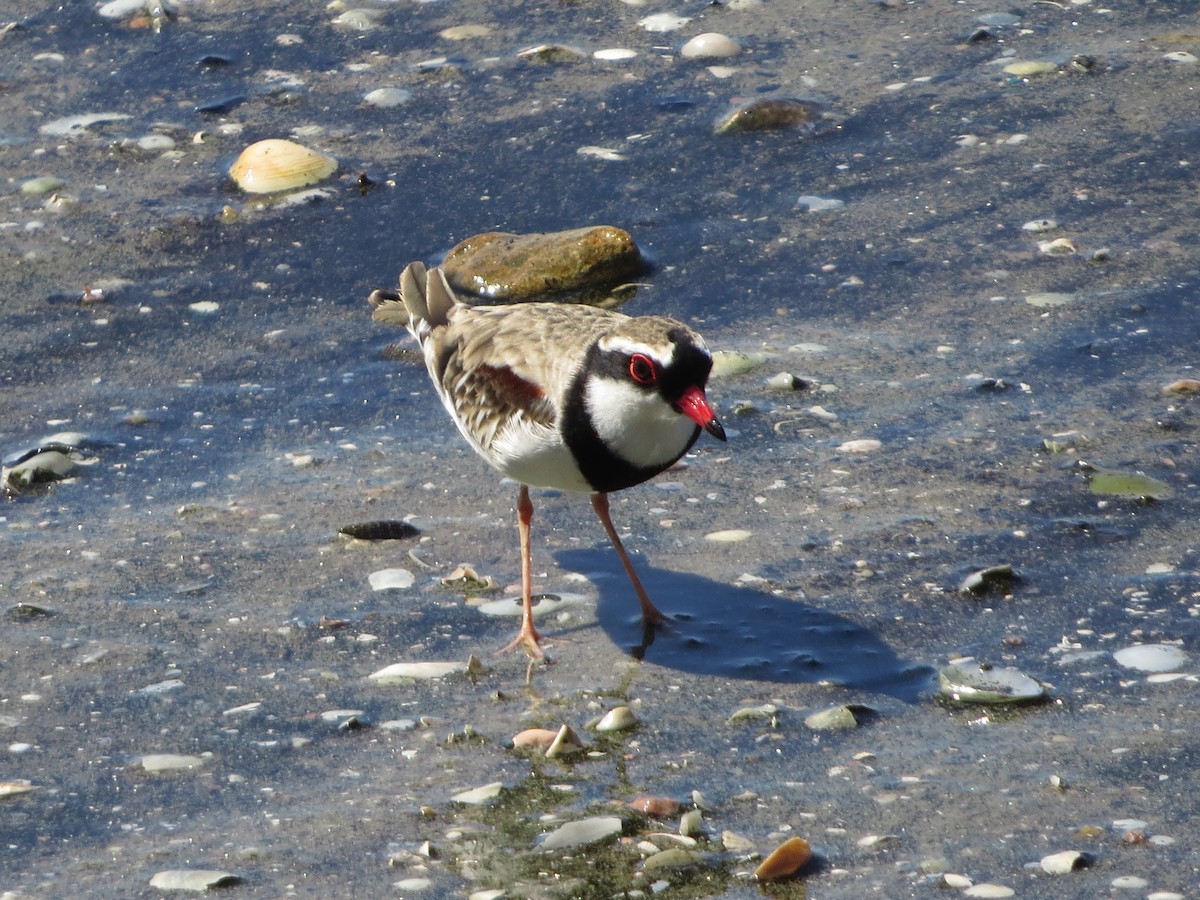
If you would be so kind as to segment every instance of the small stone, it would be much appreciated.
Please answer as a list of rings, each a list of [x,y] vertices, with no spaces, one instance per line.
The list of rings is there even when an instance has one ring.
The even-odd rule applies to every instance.
[[[818,731],[829,731],[850,730],[858,727],[859,721],[851,707],[844,705],[830,707],[809,715],[805,719],[805,725],[811,729]]]
[[[725,115],[714,128],[717,134],[739,133],[789,129],[807,132],[813,130],[823,118],[823,108],[815,102],[789,98],[762,98],[742,105]]]
[[[596,226],[549,233],[521,234],[493,232],[467,238],[450,250],[441,267],[454,289],[495,301],[510,302],[604,292],[645,272],[649,265],[627,231],[613,226]]]

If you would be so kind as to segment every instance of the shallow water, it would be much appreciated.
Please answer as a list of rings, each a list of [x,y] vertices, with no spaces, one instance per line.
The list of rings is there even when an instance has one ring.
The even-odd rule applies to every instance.
[[[0,33],[0,287],[7,331],[0,349],[0,448],[7,454],[62,430],[86,432],[93,462],[70,481],[5,498],[0,597],[45,608],[47,616],[8,615],[0,661],[1,780],[29,779],[35,790],[0,801],[0,888],[31,896],[147,896],[154,871],[191,866],[235,871],[245,896],[416,894],[394,882],[428,876],[427,897],[516,883],[512,896],[609,896],[650,885],[629,845],[551,860],[525,853],[546,812],[577,819],[639,794],[706,797],[709,829],[738,831],[764,853],[790,833],[808,837],[823,857],[806,890],[825,897],[926,895],[936,865],[1036,897],[1101,897],[1119,875],[1146,879],[1141,892],[1197,893],[1194,675],[1162,682],[1118,666],[1110,652],[1141,641],[1197,646],[1195,398],[1160,391],[1197,364],[1194,66],[1162,54],[1197,48],[1177,4],[782,4],[677,9],[695,19],[675,34],[647,34],[630,5],[387,3],[378,29],[362,34],[331,26],[336,9],[187,3],[159,35],[102,19],[87,5],[25,4],[20,28]],[[508,584],[517,579],[514,494],[462,445],[418,368],[383,354],[401,336],[372,326],[364,297],[414,259],[435,261],[459,239],[488,230],[541,231],[597,223],[625,226],[659,267],[626,310],[688,319],[718,348],[776,354],[767,366],[711,385],[731,441],[701,441],[683,469],[613,498],[613,513],[657,602],[679,619],[645,648],[620,568],[581,497],[536,496],[535,569],[540,590],[582,593],[590,603],[547,625],[557,663],[532,675],[517,657],[487,658],[488,675],[385,688],[363,678],[395,660],[484,658],[508,639],[511,622],[483,617],[436,580],[464,561]],[[303,128],[343,165],[325,201],[287,209],[238,196],[222,172],[245,143]],[[1052,703],[1018,712],[943,707],[923,693],[933,671],[956,653],[1014,666],[1049,684]],[[529,724],[582,724],[616,701],[632,703],[644,725],[629,737],[588,737],[598,754],[574,765],[515,757],[501,742]],[[712,126],[736,101],[775,94],[821,100],[831,117],[819,132],[713,136]],[[1093,496],[1078,461],[1159,477],[1175,494],[1156,503]],[[759,894],[738,875],[754,865],[730,860],[695,875],[668,874],[665,897]],[[748,47],[727,79],[672,54],[689,35],[727,31]],[[517,50],[545,41],[639,50],[634,61],[537,66],[517,60]],[[349,522],[407,517],[423,530],[421,542],[350,544],[334,537]],[[803,716],[834,703],[866,704],[877,714],[852,733],[811,733]],[[963,597],[956,587],[971,570],[1010,562],[1021,577],[1009,596]],[[146,752],[211,753],[198,771],[150,776],[136,762]],[[50,120],[91,111],[131,116],[65,139],[38,132]],[[1094,854],[1092,867],[1053,879],[1027,864],[1070,847]],[[497,809],[460,809],[450,795],[495,780],[510,789]],[[1005,56],[1063,62],[1061,73],[1023,81],[1000,72]],[[392,565],[415,571],[414,589],[372,593],[366,575]],[[391,111],[364,107],[361,96],[382,85],[411,89],[412,101]],[[177,159],[122,144],[155,131],[176,137]],[[811,389],[785,396],[763,386],[779,370],[809,378]],[[983,43],[966,42],[984,14],[1018,14]],[[451,43],[437,32],[467,22],[493,25],[488,37]],[[36,174],[64,178],[59,199],[19,193]],[[736,709],[773,702],[779,721],[727,722]],[[77,302],[85,287],[118,277],[129,282],[88,307]],[[370,728],[341,730],[321,712],[359,709]],[[845,201],[843,209],[810,213],[796,202],[804,194]],[[704,534],[733,527],[754,532],[746,543],[710,543]],[[1047,257],[1037,243],[1068,236],[1078,253]],[[1124,819],[1143,819],[1150,843],[1126,843]],[[238,94],[246,100],[215,116],[194,107]],[[1070,293],[1066,306],[1034,307],[1027,295]],[[838,449],[859,437],[883,442],[872,454]],[[1043,236],[1021,226],[1049,216],[1061,227]],[[397,731],[381,723],[425,716],[430,724]],[[592,145],[624,155],[614,162],[577,152]],[[413,68],[445,54],[454,68]],[[427,839],[437,858],[409,857]]]

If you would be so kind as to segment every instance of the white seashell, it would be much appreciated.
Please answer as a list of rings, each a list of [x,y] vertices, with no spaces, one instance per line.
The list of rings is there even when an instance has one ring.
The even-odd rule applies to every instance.
[[[648,32],[660,33],[677,30],[687,23],[691,19],[668,13],[659,13],[651,15],[639,20],[638,25]]]
[[[1169,672],[1187,664],[1189,655],[1179,647],[1167,644],[1147,644],[1128,647],[1113,652],[1114,658],[1119,665],[1145,672]]]
[[[97,12],[101,17],[111,19],[122,19],[140,12],[145,12],[147,7],[146,0],[111,0],[98,7]]]
[[[493,782],[482,786],[457,793],[450,798],[454,802],[471,805],[483,805],[489,803],[500,795],[504,787],[502,782]]]
[[[543,851],[565,850],[594,844],[620,834],[623,828],[622,820],[616,816],[599,816],[582,820],[565,823],[555,830],[538,836],[535,840],[535,845]]]
[[[708,32],[698,35],[692,38],[684,44],[680,51],[681,56],[687,58],[707,59],[720,58],[730,58],[739,54],[742,48],[738,43],[727,36],[719,33]]]
[[[391,108],[399,106],[409,101],[412,96],[411,91],[400,88],[380,88],[368,92],[363,99],[366,104],[379,108]]]
[[[215,301],[200,301],[189,304],[188,308],[194,312],[206,314],[216,312],[219,308],[219,303]]]
[[[478,674],[484,672],[485,668],[479,659],[473,655],[468,658],[467,663],[437,661],[401,663],[392,664],[369,675],[368,679],[381,684],[391,684],[411,679],[424,680],[436,679],[459,673]]]
[[[611,709],[602,716],[595,726],[596,731],[609,732],[627,730],[635,727],[638,723],[638,717],[626,706],[618,706]]]
[[[730,543],[746,541],[753,536],[753,532],[742,529],[729,529],[711,532],[705,535],[705,539],[710,541]]]
[[[120,113],[94,113],[70,116],[54,120],[39,126],[39,132],[48,135],[63,136],[78,135],[94,124],[114,122],[130,119],[131,115]]]
[[[383,15],[383,10],[358,8],[346,10],[332,20],[334,25],[361,31],[368,31],[378,27],[379,22]]]
[[[879,450],[882,446],[882,442],[876,439],[859,439],[845,442],[838,447],[839,452],[856,453],[869,453]]]
[[[194,755],[169,753],[147,754],[141,757],[139,761],[143,769],[150,772],[156,772],[180,770],[198,768],[204,765],[205,761],[202,757]]]
[[[606,61],[618,61],[631,59],[637,56],[637,51],[625,48],[608,48],[594,51],[593,56],[596,59]]]
[[[388,568],[371,573],[368,577],[368,581],[373,590],[377,591],[391,589],[405,589],[411,587],[415,580],[413,574],[404,568]]]
[[[264,194],[296,189],[314,184],[332,175],[338,168],[337,160],[291,141],[280,139],[268,139],[252,144],[244,149],[229,170],[230,176],[242,191]]]

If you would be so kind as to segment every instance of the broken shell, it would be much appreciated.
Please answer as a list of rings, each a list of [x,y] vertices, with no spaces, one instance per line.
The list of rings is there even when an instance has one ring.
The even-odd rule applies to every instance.
[[[601,717],[595,726],[595,730],[602,732],[610,732],[626,730],[633,728],[639,723],[635,714],[626,706],[619,706],[611,709]]]
[[[795,874],[807,865],[812,860],[812,851],[807,841],[798,837],[791,837],[768,855],[754,872],[754,878],[759,881],[770,881],[782,879]]]
[[[962,658],[944,667],[939,671],[939,692],[942,697],[958,703],[982,703],[986,704],[1036,702],[1046,699],[1046,689],[1040,683],[1016,669],[1007,667],[993,667],[987,664],[982,664],[972,658]]]
[[[559,758],[584,749],[584,744],[575,731],[569,725],[563,724],[546,750],[545,755],[549,758]]]
[[[242,190],[251,193],[267,194],[296,189],[318,183],[334,173],[338,167],[337,160],[291,141],[279,139],[268,139],[252,144],[244,149],[229,170],[229,175]]]

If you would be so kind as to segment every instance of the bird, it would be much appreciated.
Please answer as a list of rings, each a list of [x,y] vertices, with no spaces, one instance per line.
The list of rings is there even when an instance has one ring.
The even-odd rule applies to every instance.
[[[413,261],[400,273],[399,290],[375,290],[370,297],[375,321],[404,323],[419,345],[436,393],[463,437],[492,467],[519,484],[517,519],[521,560],[522,618],[517,636],[497,653],[521,649],[534,660],[544,659],[543,639],[533,622],[531,543],[533,511],[530,487],[591,494],[592,505],[633,586],[647,629],[665,622],[639,579],[611,519],[608,494],[643,483],[676,463],[696,442],[702,430],[722,442],[727,436],[705,392],[714,359],[701,335],[684,323],[664,316],[637,316],[585,305],[540,301],[498,306],[466,304],[458,298],[441,269]]]

